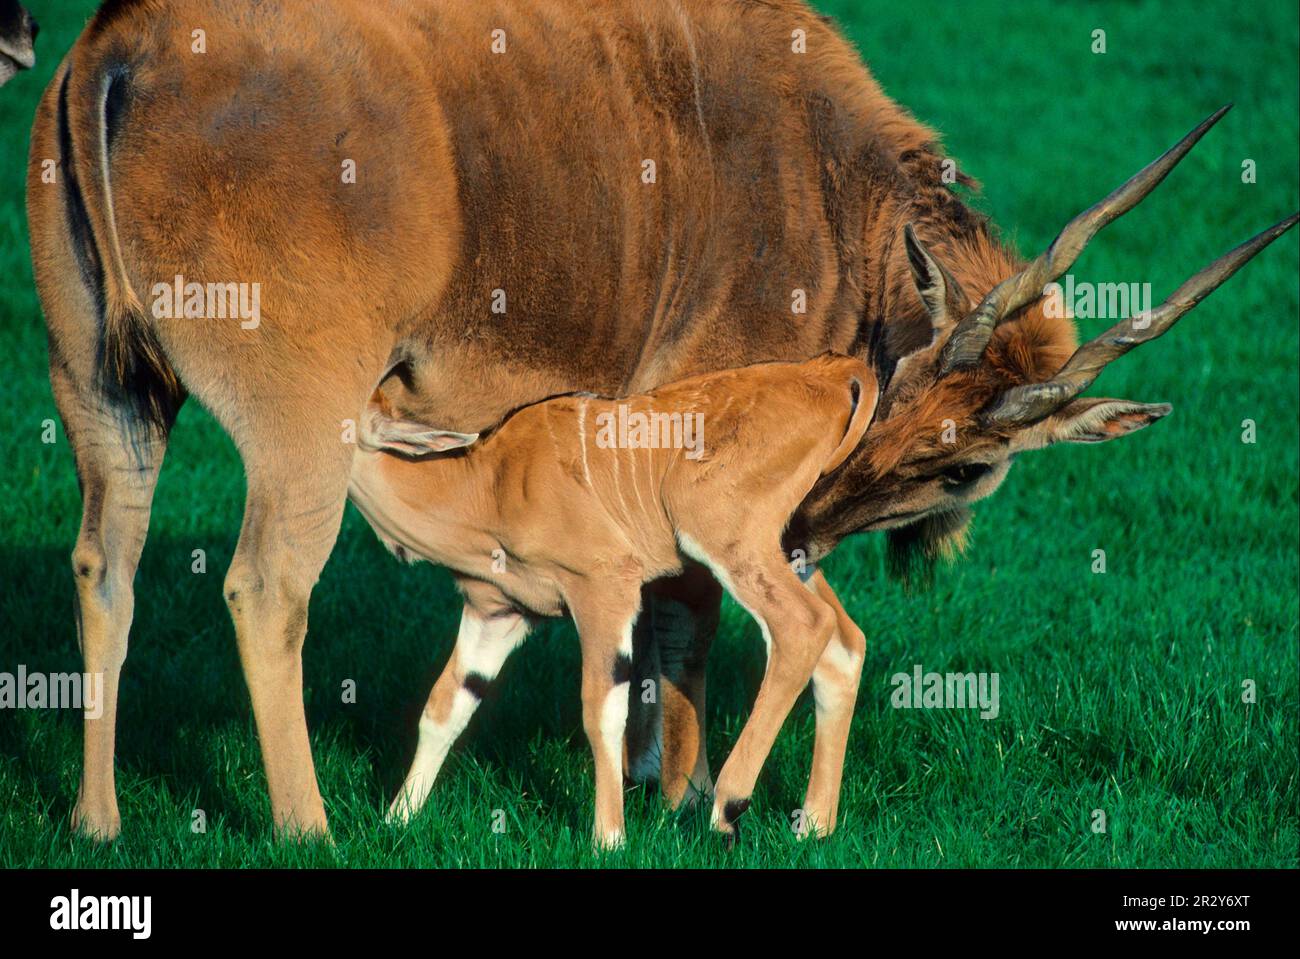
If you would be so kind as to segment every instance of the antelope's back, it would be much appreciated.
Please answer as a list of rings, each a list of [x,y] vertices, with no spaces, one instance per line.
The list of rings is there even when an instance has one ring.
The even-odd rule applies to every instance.
[[[342,0],[338,3],[233,5],[212,0],[110,0],[90,24],[54,82],[38,120],[39,147],[58,155],[65,110],[89,99],[76,94],[110,82],[118,92],[107,115],[112,196],[128,275],[138,290],[178,275],[200,282],[260,282],[266,323],[255,344],[224,330],[201,344],[220,363],[246,352],[316,342],[321,353],[358,349],[402,360],[403,378],[384,386],[402,413],[458,430],[480,430],[514,407],[568,389],[635,392],[697,372],[851,347],[862,311],[861,242],[869,178],[930,136],[885,98],[848,44],[799,0],[495,0]],[[67,231],[65,210],[37,207],[33,229]]]
[[[852,48],[800,0],[612,0],[598,5],[567,0],[467,3],[425,2],[423,27],[437,56],[430,73],[449,126],[463,221],[459,262],[443,299],[401,328],[403,372],[384,387],[409,417],[465,431],[480,430],[519,405],[573,389],[625,396],[698,373],[776,359],[799,359],[855,344],[863,311],[862,238],[870,197],[865,182],[895,168],[899,155],[924,149],[933,136],[884,97]]]

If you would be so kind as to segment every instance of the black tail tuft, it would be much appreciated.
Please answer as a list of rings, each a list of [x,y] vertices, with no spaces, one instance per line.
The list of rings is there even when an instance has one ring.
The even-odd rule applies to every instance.
[[[112,229],[105,229],[107,196],[102,182],[82,183],[85,172],[96,170],[89,158],[108,146],[91,137],[77,138],[69,104],[71,69],[65,75],[59,96],[58,127],[69,234],[84,282],[98,304],[101,320],[95,358],[100,387],[134,435],[143,431],[168,432],[184,399],[183,389],[144,310],[126,282],[114,283],[113,271],[122,269],[114,257],[116,243],[104,243]],[[105,74],[109,79],[100,107],[105,111],[105,131],[111,135],[120,123],[127,95],[125,70],[116,69]],[[89,204],[95,204],[100,226],[98,235]],[[86,151],[82,166],[78,167],[76,151]]]

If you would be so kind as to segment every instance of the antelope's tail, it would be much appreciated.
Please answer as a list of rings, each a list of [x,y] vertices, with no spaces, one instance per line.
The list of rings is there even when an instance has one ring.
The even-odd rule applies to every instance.
[[[114,207],[111,149],[115,134],[126,121],[130,103],[132,78],[127,64],[99,54],[93,48],[71,57],[60,91],[58,118],[64,182],[73,229],[73,240],[80,248],[79,253],[97,275],[101,319],[97,366],[102,386],[110,396],[123,400],[139,420],[165,431],[174,419],[183,390],[133,285],[124,255]]]

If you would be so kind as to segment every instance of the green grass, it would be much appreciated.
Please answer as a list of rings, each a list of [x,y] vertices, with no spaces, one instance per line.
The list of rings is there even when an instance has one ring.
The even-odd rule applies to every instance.
[[[72,837],[67,822],[80,768],[80,717],[64,710],[0,713],[0,866],[452,865],[1234,867],[1297,866],[1298,417],[1297,236],[1279,241],[1168,337],[1115,365],[1093,392],[1175,403],[1175,416],[1126,441],[1023,456],[1002,490],[979,508],[972,551],[929,592],[911,596],[884,578],[880,542],[849,543],[828,565],[830,577],[870,642],[846,771],[841,830],[829,841],[797,844],[787,824],[807,781],[813,718],[806,700],[792,714],[762,775],[741,848],[727,856],[698,815],[670,816],[652,787],[628,793],[629,848],[599,860],[588,849],[593,784],[578,704],[578,658],[571,625],[548,624],[514,659],[449,764],[424,813],[408,830],[385,827],[380,814],[409,761],[419,708],[453,641],[459,605],[444,571],[397,566],[352,510],[312,603],[306,658],[308,721],[337,847],[274,845],[252,719],[219,586],[241,518],[242,474],[231,444],[196,403],[184,409],[160,484],[141,572],[117,738],[122,840],[104,848]],[[1075,274],[1081,279],[1151,281],[1159,297],[1212,257],[1298,207],[1297,10],[1293,2],[1128,3],[897,3],[826,0],[890,93],[944,133],[951,153],[986,186],[980,203],[1028,253],[1042,248],[1062,225],[1224,101],[1238,105],[1145,205],[1099,237]],[[0,90],[0,343],[5,491],[0,503],[0,669],[77,670],[69,561],[80,505],[67,439],[41,444],[42,420],[57,418],[46,383],[44,334],[29,268],[21,188],[33,105],[92,4],[31,1],[42,27],[39,69]],[[717,770],[746,717],[763,663],[757,628],[730,603],[710,667],[710,755]],[[919,662],[929,669],[999,672],[1003,712],[990,722],[964,711],[892,710],[888,677]],[[1092,29],[1107,30],[1107,54],[1089,52]],[[1257,161],[1258,183],[1240,183],[1242,159]],[[1106,549],[1108,573],[1091,573],[1091,550]],[[207,550],[207,575],[189,572],[195,548]],[[1245,418],[1258,423],[1258,444],[1239,441]],[[193,809],[207,812],[207,833],[190,832]],[[345,679],[359,683],[356,704],[340,702]],[[1240,702],[1245,679],[1257,683],[1258,703]],[[1089,829],[1093,809],[1107,812],[1105,834]],[[507,828],[490,829],[499,808]]]

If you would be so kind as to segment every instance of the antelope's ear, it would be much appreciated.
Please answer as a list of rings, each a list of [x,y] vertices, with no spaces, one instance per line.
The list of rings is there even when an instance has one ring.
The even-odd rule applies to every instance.
[[[935,334],[957,323],[970,309],[969,301],[957,280],[930,252],[917,236],[909,222],[904,228],[905,247],[917,292],[925,307]]]
[[[368,418],[361,446],[409,456],[419,456],[446,451],[470,445],[478,439],[478,434],[466,434],[436,429],[424,424],[393,417],[381,411],[372,411]]]
[[[828,474],[841,465],[861,442],[865,433],[873,418],[879,399],[879,388],[876,374],[864,363],[855,363],[855,370],[848,378],[848,423],[843,437],[823,467],[820,475]]]
[[[1107,441],[1139,430],[1169,414],[1173,408],[1168,404],[1147,404],[1118,399],[1098,398],[1087,398],[1072,401],[1056,413],[1037,424],[1023,430],[1013,442],[1013,448],[1019,450],[1040,448],[1059,442],[1094,443]]]

